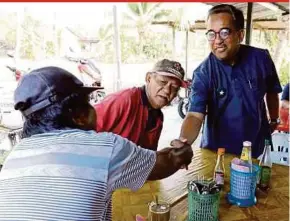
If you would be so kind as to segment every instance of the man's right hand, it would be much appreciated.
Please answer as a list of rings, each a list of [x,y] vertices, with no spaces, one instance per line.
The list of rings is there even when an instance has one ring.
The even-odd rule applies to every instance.
[[[148,180],[153,180],[162,179],[167,177],[171,175],[180,169],[187,167],[191,162],[193,155],[192,149],[190,145],[185,143],[184,143],[182,147],[178,148],[174,147],[168,147],[156,152],[157,156],[156,162],[152,171],[148,178]]]
[[[178,138],[180,139],[175,139],[170,142],[170,144],[172,147],[179,148],[184,147],[186,145],[190,145],[187,143],[187,139],[185,138]],[[185,169],[184,168],[188,169],[187,165],[183,165],[182,164],[181,169]]]
[[[173,149],[171,153],[172,157],[173,164],[174,164],[178,167],[182,169],[182,168],[186,168],[187,170],[187,167],[191,162],[193,156],[193,152],[191,147],[192,146],[186,143],[187,142],[182,142],[182,146],[176,146],[177,144],[175,140],[173,143],[174,145],[175,143],[175,147],[173,147]]]

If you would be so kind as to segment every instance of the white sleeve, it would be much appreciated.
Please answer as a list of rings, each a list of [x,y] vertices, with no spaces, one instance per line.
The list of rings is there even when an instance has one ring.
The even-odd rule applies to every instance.
[[[156,152],[139,147],[135,144],[127,139],[121,137],[117,135],[115,135],[114,143],[115,147],[113,152],[109,166],[108,181],[108,191],[111,192],[119,188],[128,188],[134,191],[142,187],[147,179],[155,164],[156,160]]]

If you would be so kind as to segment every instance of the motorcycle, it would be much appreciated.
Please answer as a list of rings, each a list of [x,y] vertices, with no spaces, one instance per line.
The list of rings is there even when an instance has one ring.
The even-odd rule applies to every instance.
[[[26,74],[29,70],[26,71],[22,70],[19,69],[15,67],[15,59],[13,54],[9,53],[7,53],[7,56],[13,59],[14,61],[14,66],[8,65],[6,65],[6,69],[7,67],[14,75],[16,81],[18,82],[22,76]]]
[[[184,119],[188,110],[189,104],[189,96],[191,92],[191,79],[187,79],[186,82],[187,83],[187,87],[185,89],[185,97],[180,97],[177,108],[178,108],[178,113],[181,118]]]
[[[96,104],[98,103],[105,98],[106,94],[103,87],[100,86],[103,84],[101,83],[102,79],[101,72],[90,59],[83,59],[70,57],[66,57],[68,60],[74,62],[78,64],[77,68],[81,76],[81,79],[85,85],[101,87],[101,88],[91,93],[90,98],[90,100],[92,104]],[[89,84],[85,82],[89,81],[92,81],[93,79],[93,83]]]
[[[13,94],[18,82],[13,81],[9,82],[0,82],[0,93],[1,97],[0,104],[0,165],[12,149],[20,140],[23,123],[24,122],[22,116],[20,112],[15,110],[14,107]]]

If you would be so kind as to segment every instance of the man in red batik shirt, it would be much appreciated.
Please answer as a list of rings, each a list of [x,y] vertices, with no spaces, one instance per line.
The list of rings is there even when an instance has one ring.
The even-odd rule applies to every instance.
[[[163,125],[163,114],[161,110],[164,106],[166,106],[176,97],[181,86],[186,88],[186,84],[183,79],[185,74],[184,70],[179,62],[163,59],[155,64],[152,70],[146,74],[146,84],[142,87],[135,87],[119,91],[108,96],[100,103],[94,106],[97,113],[97,132],[111,132],[119,135],[129,140],[146,149],[157,150],[158,143]]]

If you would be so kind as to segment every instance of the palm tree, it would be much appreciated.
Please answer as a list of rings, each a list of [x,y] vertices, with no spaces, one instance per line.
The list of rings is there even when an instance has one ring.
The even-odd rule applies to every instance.
[[[97,50],[101,56],[102,55],[104,54],[104,53],[112,43],[113,31],[113,25],[111,24],[104,24],[98,29],[97,33],[97,37],[99,41],[98,45],[97,46]]]
[[[124,14],[124,18],[130,27],[130,24],[137,29],[139,41],[139,52],[142,53],[143,51],[143,43],[149,27],[153,21],[166,17],[170,14],[169,11],[165,10],[160,7],[162,3],[151,3],[146,2],[142,3],[128,3],[128,11]]]

